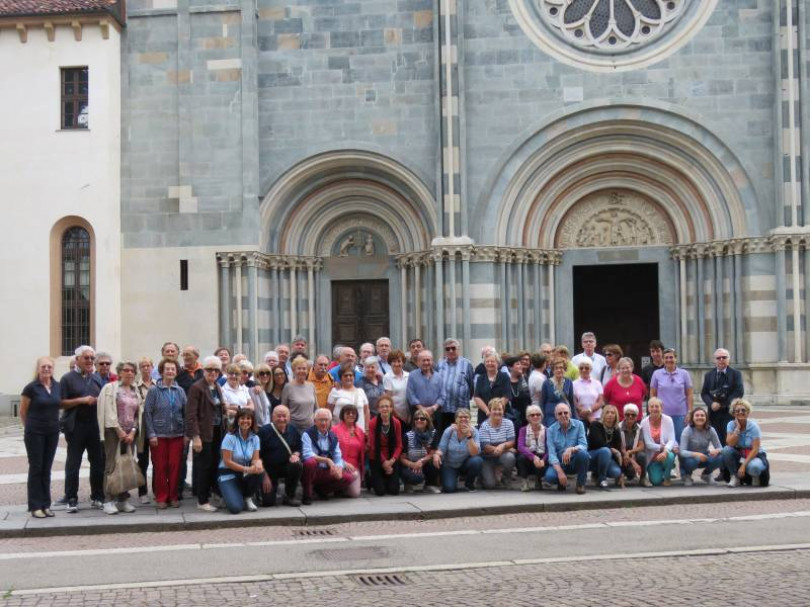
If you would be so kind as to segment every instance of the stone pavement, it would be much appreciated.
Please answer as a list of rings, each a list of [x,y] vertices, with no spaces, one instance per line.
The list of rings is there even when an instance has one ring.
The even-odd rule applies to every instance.
[[[323,525],[359,520],[432,519],[516,512],[544,512],[684,503],[742,501],[756,499],[784,500],[810,497],[810,412],[810,408],[773,407],[756,410],[754,417],[761,425],[772,468],[772,485],[765,489],[712,487],[702,486],[698,481],[693,488],[685,488],[676,482],[673,487],[644,489],[639,487],[605,492],[590,488],[585,496],[548,491],[524,493],[515,490],[439,495],[418,494],[379,498],[365,494],[357,500],[335,499],[301,508],[277,507],[234,516],[221,512],[209,514],[196,510],[194,500],[186,499],[182,508],[159,511],[152,506],[139,506],[136,514],[109,516],[88,508],[87,465],[84,463],[80,512],[72,515],[57,511],[55,519],[32,520],[25,511],[25,486],[27,465],[21,430],[13,423],[0,424],[0,537],[95,534],[125,532],[147,532],[269,525]],[[53,494],[56,499],[63,492],[64,443],[58,450],[54,471]]]

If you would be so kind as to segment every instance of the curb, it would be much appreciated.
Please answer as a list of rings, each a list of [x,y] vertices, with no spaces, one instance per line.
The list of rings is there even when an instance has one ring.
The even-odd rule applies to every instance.
[[[159,522],[138,522],[115,524],[108,523],[103,519],[78,519],[88,521],[87,525],[71,525],[48,527],[39,527],[27,518],[22,528],[0,529],[0,539],[84,536],[106,534],[172,532],[271,526],[319,526],[364,521],[409,520],[438,520],[452,518],[545,512],[566,512],[615,508],[637,508],[686,504],[729,503],[759,501],[810,499],[810,489],[773,488],[762,492],[745,491],[704,495],[696,494],[673,496],[649,496],[636,499],[605,499],[584,501],[546,502],[531,502],[515,504],[485,505],[471,508],[461,507],[419,509],[416,505],[414,512],[403,512],[401,508],[393,508],[389,511],[364,513],[360,516],[354,508],[351,512],[328,514],[307,514],[307,508],[290,509],[290,514],[270,517],[249,517],[225,515],[204,520],[185,520],[186,513],[182,513],[183,520]],[[7,517],[1,524],[10,522]]]

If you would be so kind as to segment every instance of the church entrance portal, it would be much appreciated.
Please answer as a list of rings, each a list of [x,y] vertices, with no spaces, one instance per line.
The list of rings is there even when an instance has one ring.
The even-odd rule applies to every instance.
[[[388,280],[350,280],[346,281],[331,281],[332,297],[332,343],[353,347],[357,350],[362,343],[367,342],[374,343],[380,336],[388,336],[390,332],[389,301],[389,287]]]
[[[639,373],[641,366],[641,357],[649,355],[648,344],[651,339],[658,339],[660,330],[659,319],[658,264],[622,264],[609,265],[577,266],[573,268],[575,349],[580,350],[580,336],[587,331],[595,332],[598,342],[597,351],[601,353],[601,347],[608,343],[616,343],[621,347],[625,355],[631,357],[635,364],[635,372]]]

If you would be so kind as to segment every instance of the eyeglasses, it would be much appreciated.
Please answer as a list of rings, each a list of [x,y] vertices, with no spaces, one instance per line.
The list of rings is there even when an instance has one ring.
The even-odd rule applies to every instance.
[[[273,375],[281,377],[282,376],[286,376],[286,374],[284,371],[280,371],[278,372],[274,372]]]
[[[611,357],[615,356],[615,354],[611,352],[605,352],[604,355],[606,357]]]
[[[98,367],[99,366],[110,366],[111,364],[111,362],[107,361],[100,361],[96,363]]]
[[[527,417],[540,417],[540,413],[531,413],[527,415],[529,416]]]
[[[206,368],[205,367],[204,372],[219,372],[219,369],[215,368]]]
[[[587,366],[580,366],[579,369],[581,371],[587,370],[591,370],[591,367]]]
[[[444,350],[448,352],[451,351],[456,351],[458,347],[454,346],[449,346],[444,348]]]
[[[95,360],[95,356],[82,356],[84,357],[80,357],[84,360]]]
[[[354,373],[350,372],[349,372],[342,374],[342,377],[354,377]]]
[[[421,417],[416,417],[415,416],[414,421],[427,421],[427,418],[423,417],[419,416]]]
[[[566,411],[556,412],[557,417],[558,416],[569,416],[570,414],[570,413]]]
[[[270,376],[271,374],[270,372],[266,371],[262,371],[257,375],[262,376]]]
[[[735,409],[734,412],[736,414],[746,414],[749,412],[745,409],[741,409]]]
[[[715,359],[718,360],[724,360],[728,359],[728,356],[716,356]]]
[[[626,417],[637,417],[637,413],[627,412],[623,415]]]
[[[228,372],[227,375],[233,377],[235,377],[239,375],[239,373],[237,372]]]

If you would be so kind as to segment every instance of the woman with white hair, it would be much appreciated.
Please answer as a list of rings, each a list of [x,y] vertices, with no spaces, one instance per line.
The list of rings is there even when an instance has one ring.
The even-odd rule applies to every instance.
[[[100,432],[103,433],[105,452],[105,502],[102,508],[106,515],[114,515],[119,512],[132,513],[137,509],[128,502],[130,496],[128,491],[115,495],[109,492],[106,480],[108,475],[114,471],[118,454],[133,453],[136,445],[136,440],[143,444],[142,420],[143,414],[143,401],[135,383],[138,367],[134,361],[122,361],[117,366],[116,371],[119,381],[112,381],[105,385],[100,394],[97,411]]]
[[[723,464],[730,476],[729,487],[738,487],[741,483],[756,486],[767,486],[770,476],[769,465],[765,451],[761,444],[761,431],[757,423],[749,418],[753,407],[750,402],[744,399],[737,399],[732,402],[731,409],[735,419],[727,424],[726,446],[723,450]]]
[[[207,512],[214,512],[217,508],[209,502],[212,492],[219,496],[220,491],[217,481],[217,468],[220,457],[220,447],[226,431],[224,406],[225,400],[223,392],[217,380],[221,372],[221,360],[216,356],[208,356],[203,361],[203,379],[194,383],[189,390],[186,411],[186,435],[191,441],[194,461],[193,470],[198,502],[197,509]]]
[[[518,474],[522,479],[521,491],[530,491],[528,476],[536,475],[535,489],[542,490],[542,482],[547,461],[546,442],[546,429],[542,422],[542,409],[537,405],[529,405],[526,410],[526,415],[528,423],[519,429],[517,447],[518,453],[517,464]]]
[[[378,414],[377,405],[377,400],[385,394],[385,388],[379,370],[379,358],[376,356],[368,356],[363,361],[363,374],[356,386],[360,388],[365,392],[369,408],[370,418],[374,417]]]
[[[624,418],[619,425],[622,442],[621,452],[622,456],[621,466],[624,477],[628,480],[639,479],[639,483],[646,487],[652,486],[646,474],[647,465],[646,450],[639,420],[639,407],[633,403],[626,403],[624,407]]]
[[[592,360],[586,356],[580,356],[578,364],[579,378],[573,381],[573,385],[574,403],[579,419],[586,423],[600,419],[604,402],[602,383],[591,377],[591,373],[593,366]]]

